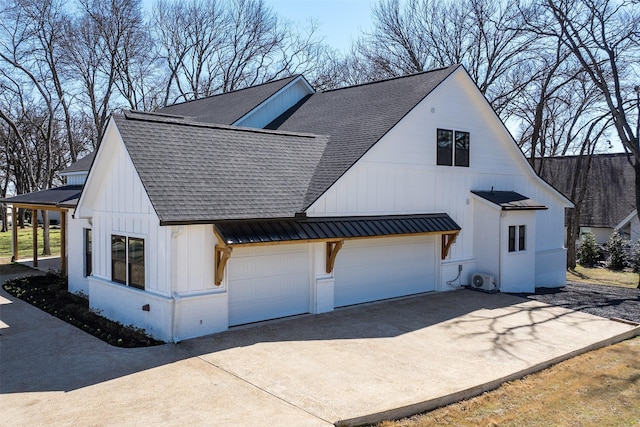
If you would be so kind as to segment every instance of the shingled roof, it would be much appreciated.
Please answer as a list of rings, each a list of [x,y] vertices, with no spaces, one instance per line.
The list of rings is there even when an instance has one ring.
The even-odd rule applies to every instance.
[[[88,172],[92,164],[96,152],[92,152],[81,159],[73,163],[68,167],[64,169],[61,173],[62,175],[67,174],[79,172]]]
[[[222,96],[209,98],[199,105],[208,112],[193,119],[178,116],[129,112],[114,118],[124,142],[162,224],[208,222],[239,219],[287,218],[304,211],[407,114],[459,66],[452,67],[356,86],[313,94],[305,98],[268,126],[269,130],[210,124],[205,122],[223,117],[225,110],[234,109],[236,105],[218,101],[234,99],[242,93],[250,95],[253,107],[263,100],[255,94],[275,91],[276,86],[265,85],[236,92]],[[179,109],[165,108],[162,113],[179,114]],[[194,104],[189,103],[189,115],[194,116]],[[285,79],[275,83],[283,86],[291,80]]]
[[[308,96],[271,123],[267,128],[289,131],[307,132],[331,136],[330,140],[314,175],[305,200],[305,205],[309,206],[336,181],[393,127],[435,88],[459,67],[459,65],[392,79],[317,93]]]
[[[195,223],[234,219],[291,217],[304,210],[304,200],[310,181],[328,140],[326,136],[274,131],[209,124],[152,114],[127,112],[123,115],[115,115],[114,120],[140,178],[162,224]]]
[[[588,177],[588,185],[580,216],[580,225],[590,227],[602,227],[613,228],[630,213],[635,209],[635,175],[633,167],[629,162],[626,153],[594,155]],[[576,156],[549,157],[543,160],[540,176],[569,198],[574,178],[575,165],[577,160]]]
[[[192,117],[197,120],[206,123],[225,124],[230,125],[234,123],[296,78],[299,76],[293,76],[262,84],[197,100],[189,101],[164,107],[158,111],[159,113]]]

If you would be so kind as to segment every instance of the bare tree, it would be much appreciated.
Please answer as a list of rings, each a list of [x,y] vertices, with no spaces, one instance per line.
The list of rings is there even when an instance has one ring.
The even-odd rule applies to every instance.
[[[156,35],[158,54],[166,68],[164,104],[201,98],[218,93],[231,91],[298,73],[304,73],[315,69],[331,52],[324,46],[316,35],[316,27],[312,22],[307,29],[300,29],[279,19],[277,15],[260,0],[234,0],[229,2],[192,0],[180,0],[172,2],[160,0],[154,4],[153,25]]]
[[[398,0],[385,0],[373,7],[374,30],[360,38],[356,44],[352,64],[357,67],[362,80],[374,80],[402,75],[455,64],[463,64],[480,90],[489,100],[498,113],[502,113],[530,79],[522,70],[529,70],[524,65],[536,56],[531,47],[538,36],[524,29],[525,16],[532,11],[516,2],[503,2],[495,0],[465,0],[457,1],[411,0],[401,4]]]

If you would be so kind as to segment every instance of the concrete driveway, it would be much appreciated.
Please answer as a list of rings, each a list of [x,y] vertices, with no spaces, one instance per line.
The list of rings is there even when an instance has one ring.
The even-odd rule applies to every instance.
[[[518,377],[574,355],[639,334],[638,327],[509,295],[460,291],[426,295],[342,309],[331,313],[269,322],[175,344],[139,349],[117,349],[0,291],[0,407],[5,425],[177,425],[324,426],[335,424],[356,424],[404,415],[428,409],[496,387],[500,382]]]

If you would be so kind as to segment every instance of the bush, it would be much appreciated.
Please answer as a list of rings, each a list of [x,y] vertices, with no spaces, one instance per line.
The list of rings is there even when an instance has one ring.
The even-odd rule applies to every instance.
[[[627,255],[626,251],[630,244],[629,240],[625,238],[622,234],[617,231],[614,231],[609,238],[607,242],[607,247],[609,254],[606,264],[606,267],[612,270],[621,270],[627,265]]]
[[[589,267],[593,267],[597,262],[600,256],[600,251],[596,242],[594,234],[590,232],[583,234],[582,242],[579,249],[577,253],[578,261],[582,266]]]
[[[114,346],[127,347],[140,347],[158,345],[164,343],[146,335],[144,330],[134,327],[130,325],[126,326],[101,316],[90,309],[88,300],[79,295],[73,294],[67,291],[67,282],[65,277],[52,273],[42,276],[33,276],[4,281],[3,288],[9,293],[45,311]]]

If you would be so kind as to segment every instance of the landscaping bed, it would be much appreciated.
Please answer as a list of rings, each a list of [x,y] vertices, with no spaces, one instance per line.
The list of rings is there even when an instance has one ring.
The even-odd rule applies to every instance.
[[[114,346],[130,348],[135,347],[143,347],[164,344],[163,342],[152,338],[146,335],[144,330],[125,325],[108,319],[91,310],[87,299],[81,296],[73,294],[67,291],[66,278],[54,273],[47,273],[46,275],[22,277],[4,282],[3,287],[8,293],[72,325]]]

